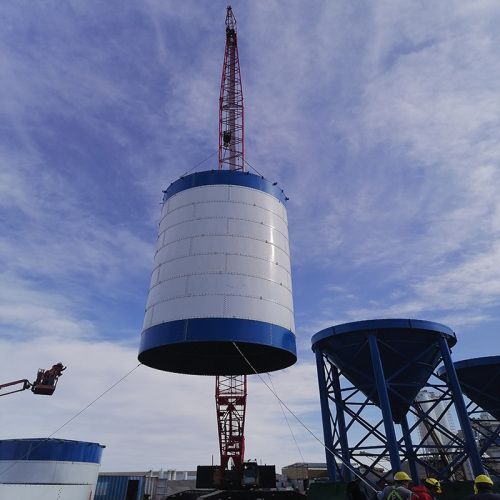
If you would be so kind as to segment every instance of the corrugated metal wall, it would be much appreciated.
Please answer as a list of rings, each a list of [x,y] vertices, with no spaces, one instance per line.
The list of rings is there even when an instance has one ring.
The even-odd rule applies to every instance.
[[[145,480],[146,478],[142,476],[124,476],[100,475],[97,482],[96,491],[94,500],[142,500],[144,493]]]

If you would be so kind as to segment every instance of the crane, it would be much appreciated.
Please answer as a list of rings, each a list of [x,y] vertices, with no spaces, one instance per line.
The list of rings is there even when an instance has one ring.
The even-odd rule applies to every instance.
[[[257,461],[244,461],[245,443],[244,433],[247,393],[247,375],[234,373],[230,375],[217,375],[215,382],[216,413],[218,425],[220,456],[220,466],[198,466],[196,485],[199,494],[206,500],[246,500],[250,498],[276,500],[281,497],[288,500],[298,499],[303,500],[305,496],[295,491],[276,491],[276,479],[275,466],[258,464]],[[219,170],[244,171],[244,111],[235,17],[229,5],[226,14],[226,41],[219,102]],[[193,499],[195,491],[186,492],[185,498]],[[215,488],[215,492],[207,493],[206,488]],[[179,493],[179,499],[184,497]]]
[[[226,40],[219,103],[219,169],[239,170],[244,171],[244,111],[235,17],[230,6],[227,6],[226,23]],[[247,380],[246,375],[232,375],[230,376],[217,376],[215,393],[221,463],[220,472],[222,482],[232,482],[233,478],[238,482],[243,478],[244,443],[244,430],[247,389]]]

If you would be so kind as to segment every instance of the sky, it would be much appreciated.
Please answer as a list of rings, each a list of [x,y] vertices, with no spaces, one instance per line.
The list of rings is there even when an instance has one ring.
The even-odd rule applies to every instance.
[[[492,0],[435,2],[421,1],[236,0],[231,3],[236,20],[245,110],[245,157],[248,169],[279,183],[287,195],[298,361],[291,368],[248,379],[245,458],[282,467],[297,462],[325,462],[317,378],[310,337],[324,328],[346,322],[379,318],[413,318],[442,322],[456,333],[458,341],[451,354],[455,361],[499,354],[500,290],[500,98],[500,5]],[[137,355],[154,256],[163,189],[187,172],[217,169],[218,140],[218,101],[224,51],[226,2],[156,0],[54,1],[4,0],[0,3],[0,340],[0,383],[35,377],[37,369],[62,361],[67,367],[53,397],[36,396],[27,391],[1,398],[0,439],[53,437],[105,444],[101,471],[190,470],[219,461],[214,378],[163,372],[138,364]]]

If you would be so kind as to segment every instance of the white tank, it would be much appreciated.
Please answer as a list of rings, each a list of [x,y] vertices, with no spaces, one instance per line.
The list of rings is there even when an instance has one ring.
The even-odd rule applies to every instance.
[[[154,368],[175,372],[208,375],[223,375],[259,373],[286,368],[296,361],[295,333],[287,214],[285,206],[286,197],[276,184],[248,172],[219,170],[198,173],[181,178],[168,188],[165,194],[139,355],[140,362]]]
[[[45,500],[92,500],[94,497],[102,454],[104,446],[94,443],[56,439],[13,439],[0,441],[0,499]]]

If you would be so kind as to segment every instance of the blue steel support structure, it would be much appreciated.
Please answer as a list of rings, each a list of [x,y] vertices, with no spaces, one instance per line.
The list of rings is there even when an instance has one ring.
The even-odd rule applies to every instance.
[[[496,355],[462,360],[454,363],[455,371],[459,381],[462,392],[470,400],[467,406],[467,411],[478,445],[484,469],[491,477],[500,478],[500,458],[495,452],[500,442],[500,427],[498,423],[500,419],[500,356]],[[438,376],[447,381],[447,373],[443,367],[438,370]],[[493,447],[493,454],[488,448]]]
[[[405,446],[409,460],[410,476],[411,474],[413,486],[420,485],[420,480],[418,472],[417,465],[415,459],[415,454],[408,423],[407,416],[405,415],[401,422],[401,427],[402,429]]]
[[[359,468],[355,475],[368,483],[390,477],[394,471],[405,470],[409,472],[415,484],[419,484],[419,471],[425,470],[426,474],[444,481],[466,479],[464,465],[470,459],[475,476],[484,472],[455,372],[451,363],[450,348],[457,342],[454,332],[444,325],[420,320],[398,320],[374,320],[350,323],[329,328],[317,333],[312,340],[312,348],[316,356],[325,442],[333,446],[334,455],[342,458],[347,469]],[[447,425],[448,413],[453,406],[457,410],[464,439]],[[335,463],[331,461],[330,481],[338,477],[338,471],[334,474]],[[451,381],[439,374],[444,367]],[[420,392],[427,393],[427,399],[418,399]],[[436,369],[442,361],[445,366],[440,370]],[[408,420],[410,415],[415,419],[414,423]],[[391,465],[384,464],[388,459]],[[382,420],[377,421],[381,413]]]
[[[315,351],[316,362],[318,377],[322,420],[324,439],[325,451],[328,477],[330,481],[337,481],[337,474],[334,455],[331,451],[333,448],[333,441],[329,407],[328,401],[327,384],[325,374],[325,367],[323,364],[323,355],[320,349]]]
[[[446,371],[448,384],[452,393],[458,418],[460,423],[466,445],[474,476],[484,474],[484,470],[479,451],[476,445],[474,436],[458,379],[456,374],[455,367],[451,358],[450,350],[446,341],[443,337],[439,337],[439,343],[443,361]]]
[[[401,462],[399,456],[398,444],[393,423],[389,397],[377,342],[376,334],[373,332],[368,334],[368,338],[374,373],[383,419],[385,431],[387,439],[387,444],[392,471],[401,471]]]
[[[350,453],[347,436],[347,429],[345,419],[344,409],[342,401],[342,396],[340,388],[340,379],[338,370],[333,364],[329,372],[331,377],[336,407],[338,434],[343,462],[341,469],[342,480],[349,481],[354,480],[352,470],[345,465],[348,464],[351,466]]]

